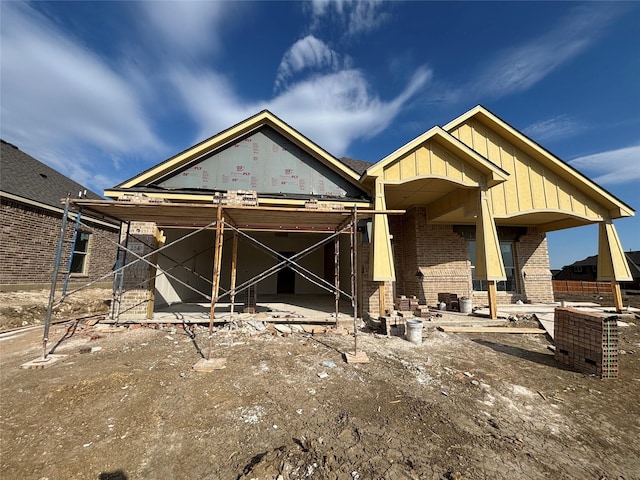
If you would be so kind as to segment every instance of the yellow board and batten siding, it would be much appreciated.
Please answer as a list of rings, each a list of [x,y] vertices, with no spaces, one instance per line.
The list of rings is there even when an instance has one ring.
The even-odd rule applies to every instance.
[[[415,179],[424,178],[441,178],[467,186],[478,186],[482,174],[458,157],[433,141],[429,141],[416,149],[399,158],[384,169],[382,175],[384,182],[389,184],[402,183]]]
[[[601,221],[607,214],[605,209],[595,201],[590,199],[573,185],[508,141],[494,133],[475,119],[469,119],[463,124],[454,129],[449,133],[512,175],[504,182],[489,189],[489,197],[495,218],[505,218],[522,213],[543,210],[564,212],[594,221]]]

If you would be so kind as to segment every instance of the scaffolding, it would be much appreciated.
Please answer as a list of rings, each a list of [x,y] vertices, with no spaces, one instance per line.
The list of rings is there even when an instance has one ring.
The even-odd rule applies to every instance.
[[[141,263],[148,265],[156,272],[153,277],[144,279],[141,284],[163,275],[211,302],[208,332],[210,356],[216,304],[226,297],[230,299],[232,320],[237,295],[255,289],[258,283],[286,268],[291,269],[309,282],[334,295],[336,324],[338,320],[339,300],[345,297],[353,307],[354,355],[358,354],[358,221],[379,214],[403,213],[403,211],[377,211],[365,209],[325,209],[174,203],[138,203],[66,198],[48,305],[43,338],[43,358],[47,358],[47,347],[52,311],[56,303],[61,303],[66,297],[109,277],[113,279],[112,299],[110,317],[117,323],[122,312],[122,297],[124,290],[124,277],[127,269]],[[55,295],[62,255],[62,246],[72,207],[76,209],[73,239],[77,237],[78,230],[82,228],[103,236],[117,248],[113,270],[67,293],[70,269],[66,270],[61,299],[56,302]],[[211,286],[211,292],[200,291],[171,273],[172,268],[181,267],[192,273],[198,274],[185,265],[186,260],[179,262],[166,255],[166,250],[205,230],[215,230],[213,250],[213,265],[212,280],[205,279]],[[143,254],[134,251],[129,244],[130,237],[140,241],[130,230],[131,222],[152,222],[159,228],[177,227],[192,229],[189,233],[161,246],[145,244],[151,250]],[[319,232],[325,234],[320,240],[291,256],[285,256],[259,240],[254,233],[259,231],[282,232]],[[240,237],[276,260],[277,263],[236,286],[238,259],[238,241]],[[302,258],[332,242],[334,247],[334,268],[333,283],[300,264]],[[116,243],[84,221],[83,212],[92,217],[120,223],[120,238]],[[350,291],[346,291],[340,284],[340,257],[339,238],[344,235],[349,237]],[[225,230],[231,231],[232,237],[230,288],[226,290],[220,287]],[[161,254],[175,265],[168,269],[160,268],[157,259]],[[72,247],[68,264],[74,260]]]

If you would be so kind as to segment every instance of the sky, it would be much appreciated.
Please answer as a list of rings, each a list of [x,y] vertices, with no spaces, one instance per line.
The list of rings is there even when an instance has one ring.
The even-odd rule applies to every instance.
[[[304,2],[186,2],[0,2],[0,137],[98,193],[104,191],[266,108],[336,157],[346,156],[374,163],[435,125],[443,125],[480,103],[633,208],[640,210],[640,2],[426,2],[325,0]],[[597,226],[548,233],[551,267],[558,268],[597,253]],[[640,250],[640,215],[614,221],[625,250]]]

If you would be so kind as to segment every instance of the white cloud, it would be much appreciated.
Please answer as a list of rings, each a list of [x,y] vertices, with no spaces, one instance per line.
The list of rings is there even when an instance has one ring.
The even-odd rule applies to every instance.
[[[596,183],[605,184],[617,184],[629,182],[636,182],[640,181],[640,168],[638,168],[640,161],[640,145],[584,156],[574,159],[569,162],[573,167],[590,173],[597,176],[593,179]]]
[[[216,52],[222,45],[218,34],[229,11],[230,2],[194,1],[142,1],[137,4],[153,29],[156,41],[161,43],[163,47],[181,54],[194,54]]]
[[[431,78],[431,70],[418,69],[403,91],[393,99],[385,102],[372,93],[366,80],[359,70],[345,70],[311,78],[298,82],[271,100],[253,103],[243,103],[225,78],[211,72],[196,74],[184,71],[175,74],[173,80],[190,112],[197,120],[201,127],[198,139],[206,138],[264,109],[268,109],[315,142],[336,156],[344,155],[351,143],[356,139],[374,136],[389,126],[407,103]]]
[[[325,21],[340,25],[348,36],[353,36],[375,30],[389,18],[388,14],[382,11],[384,4],[383,0],[314,0],[311,2],[312,24],[312,29],[318,28],[321,22]]]
[[[370,92],[368,85],[362,73],[356,70],[347,70],[307,80],[294,85],[286,92],[269,102],[268,108],[311,139],[338,157],[346,154],[349,146],[356,138],[369,138],[381,132],[391,124],[402,108],[430,79],[432,73],[424,69],[419,69],[402,92],[392,100],[385,102]]]
[[[523,129],[525,134],[536,141],[547,141],[560,138],[566,138],[575,135],[584,129],[575,119],[563,114],[548,119],[537,122]]]
[[[225,77],[212,71],[199,72],[182,68],[173,71],[170,75],[171,82],[183,101],[189,114],[193,117],[197,124],[199,129],[197,140],[207,138],[233,125],[258,112],[260,109],[251,111],[253,107],[245,105],[235,92],[233,87]]]
[[[619,12],[608,3],[606,7],[599,5],[586,5],[573,10],[574,15],[559,23],[557,27],[540,37],[505,51],[492,60],[488,64],[473,82],[469,89],[475,95],[484,95],[500,97],[528,89],[581,53],[597,39],[603,30]]]
[[[1,56],[2,136],[39,159],[51,161],[61,172],[68,174],[73,169],[85,168],[87,178],[91,177],[91,160],[80,153],[88,151],[88,147],[118,152],[158,150],[163,145],[153,132],[134,89],[100,57],[58,30],[53,24],[26,4],[2,2]],[[61,153],[72,151],[80,154],[76,159]]]
[[[295,74],[307,70],[314,70],[327,69],[330,71],[337,71],[343,66],[339,54],[326,45],[326,44],[312,35],[309,35],[304,38],[299,40],[293,45],[289,49],[284,55],[278,68],[275,84],[276,89],[285,86],[289,79]]]

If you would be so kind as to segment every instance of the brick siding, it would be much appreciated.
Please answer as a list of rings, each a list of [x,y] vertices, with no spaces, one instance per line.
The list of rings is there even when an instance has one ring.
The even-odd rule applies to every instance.
[[[531,302],[553,302],[554,298],[552,280],[552,275],[550,269],[547,239],[545,234],[536,232],[535,229],[529,228],[526,235],[521,236],[518,242],[515,243],[515,256],[516,266],[519,267],[519,275],[520,289],[526,301]]]
[[[453,293],[471,298],[473,306],[488,305],[487,292],[473,292],[468,240],[455,233],[452,225],[428,223],[426,208],[415,207],[408,210],[404,215],[390,216],[389,224],[392,241],[396,274],[395,295],[417,296],[421,303],[437,306],[438,293]],[[521,300],[527,302],[554,302],[546,235],[530,228],[514,244],[517,292],[497,292],[497,303],[511,303]],[[379,284],[367,280],[365,275],[362,285],[363,310],[373,317],[379,316]],[[388,295],[387,305],[392,306],[393,294],[390,284],[385,291]],[[367,264],[363,270],[368,271],[368,255],[366,255]]]
[[[2,229],[0,241],[0,285],[20,285],[27,289],[29,285],[51,285],[62,219],[62,214],[3,198],[1,202],[1,221]],[[101,233],[91,235],[88,249],[86,275],[72,275],[71,280],[82,280],[83,283],[94,280],[111,271],[115,258],[116,246],[100,236],[104,235],[117,243],[118,235],[117,228],[110,229],[90,222],[87,218],[83,216],[83,220]],[[69,221],[66,228],[60,267],[59,281],[64,280],[74,229],[74,222]],[[104,281],[109,282],[108,276]]]

